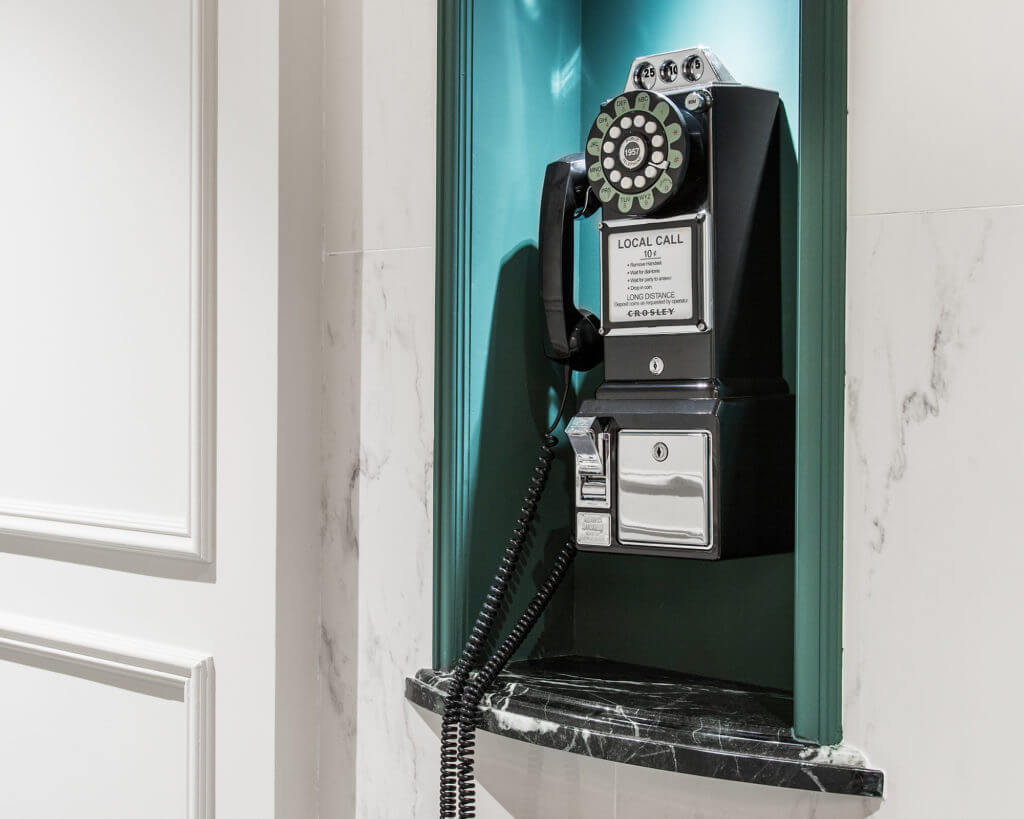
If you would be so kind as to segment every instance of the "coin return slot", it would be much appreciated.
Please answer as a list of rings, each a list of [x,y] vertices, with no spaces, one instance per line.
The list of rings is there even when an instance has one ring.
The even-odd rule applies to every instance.
[[[607,496],[607,480],[603,477],[582,476],[581,495],[584,498],[594,500],[604,500]]]

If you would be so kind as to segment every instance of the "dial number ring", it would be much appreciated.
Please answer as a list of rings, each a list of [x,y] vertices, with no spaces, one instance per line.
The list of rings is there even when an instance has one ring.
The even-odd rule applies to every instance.
[[[684,177],[689,153],[685,133],[683,114],[670,100],[654,92],[644,90],[624,92],[604,104],[588,135],[587,150],[588,178],[601,203],[612,204],[622,214],[640,215],[657,209],[678,190]]]

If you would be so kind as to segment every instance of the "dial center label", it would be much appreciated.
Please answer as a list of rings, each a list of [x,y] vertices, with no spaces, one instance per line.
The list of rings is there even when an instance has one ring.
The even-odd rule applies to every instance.
[[[610,234],[607,241],[609,321],[613,323],[643,323],[692,319],[694,315],[693,300],[692,228],[688,226],[655,228]]]

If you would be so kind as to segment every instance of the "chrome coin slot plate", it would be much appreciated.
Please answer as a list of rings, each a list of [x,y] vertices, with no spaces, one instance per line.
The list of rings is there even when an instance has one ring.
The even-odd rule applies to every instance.
[[[621,430],[617,437],[616,467],[618,540],[624,545],[655,547],[678,547],[708,549],[712,546],[711,517],[711,438],[707,431],[651,430]]]

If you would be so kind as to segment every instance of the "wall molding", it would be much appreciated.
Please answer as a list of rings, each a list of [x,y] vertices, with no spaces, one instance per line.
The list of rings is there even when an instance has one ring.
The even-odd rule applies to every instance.
[[[214,689],[213,660],[211,656],[143,642],[115,635],[89,631],[3,612],[0,616],[0,659],[78,677],[167,699],[179,700],[185,705],[186,735],[187,819],[214,819]]]
[[[797,736],[826,745],[837,744],[842,739],[842,657],[845,358],[847,15],[847,0],[820,3],[803,0],[800,7],[799,248],[797,392],[797,451],[794,703],[794,730]]]
[[[469,385],[466,348],[469,337],[469,306],[471,221],[473,0],[439,0],[437,65],[438,87],[437,152],[435,343],[434,558],[433,666],[446,667],[459,658],[469,617],[462,544],[468,524],[470,504],[470,470]]]
[[[191,0],[191,67],[189,248],[190,305],[189,453],[188,515],[182,520],[105,510],[0,498],[0,534],[50,540],[96,548],[145,553],[206,563],[213,560],[215,521],[215,499],[216,223],[217,19],[217,0]]]

